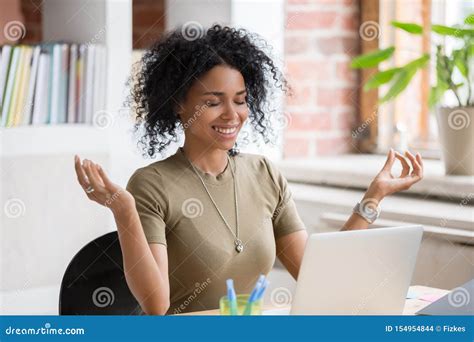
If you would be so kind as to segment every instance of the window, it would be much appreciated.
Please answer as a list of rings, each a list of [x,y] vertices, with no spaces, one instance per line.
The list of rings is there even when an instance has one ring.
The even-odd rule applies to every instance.
[[[388,61],[381,64],[381,70],[402,65],[418,57],[425,52],[429,52],[432,56],[429,67],[417,73],[405,91],[394,100],[378,107],[377,140],[377,152],[384,152],[390,147],[395,147],[402,150],[407,148],[422,151],[425,156],[439,158],[438,134],[435,109],[429,109],[427,103],[430,86],[435,83],[435,61],[433,57],[436,51],[435,44],[443,43],[448,51],[456,47],[456,43],[461,43],[453,38],[440,38],[437,34],[419,35],[412,35],[392,27],[391,21],[410,22],[421,24],[428,33],[432,23],[450,26],[461,24],[469,13],[474,13],[474,6],[472,2],[467,0],[379,0],[379,23],[380,27],[379,44],[380,49],[395,45],[396,49],[394,56]],[[442,105],[453,106],[457,105],[453,94],[448,93],[442,100]],[[379,96],[387,91],[388,86],[379,88]],[[361,96],[375,96],[366,93]]]

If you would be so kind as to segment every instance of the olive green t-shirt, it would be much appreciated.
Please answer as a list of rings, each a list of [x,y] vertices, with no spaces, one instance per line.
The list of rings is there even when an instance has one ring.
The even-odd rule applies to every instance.
[[[218,308],[219,297],[226,295],[225,279],[232,278],[237,293],[250,293],[259,274],[268,274],[274,263],[276,255],[275,240],[285,235],[306,228],[298,214],[286,180],[271,161],[265,156],[241,152],[235,156],[230,156],[230,160],[223,172],[216,176],[204,172],[196,167],[196,171],[201,175],[213,199],[235,234],[236,222],[233,179],[230,167],[234,169],[236,182],[239,224],[239,237],[245,247],[240,254],[235,249],[234,236],[224,223],[201,182],[191,167],[182,150],[178,149],[174,155],[136,170],[127,184],[127,189],[135,198],[136,206],[147,241],[167,245],[171,304],[167,314],[173,314]]]

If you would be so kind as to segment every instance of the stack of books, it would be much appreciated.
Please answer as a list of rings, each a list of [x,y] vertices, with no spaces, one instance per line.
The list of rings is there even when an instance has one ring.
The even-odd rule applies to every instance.
[[[0,62],[0,127],[13,127],[23,125],[78,123],[93,123],[94,113],[105,109],[105,85],[106,51],[104,46],[93,44],[71,44],[60,42],[56,43],[46,43],[32,46],[22,45],[11,46],[7,45],[1,47]]]

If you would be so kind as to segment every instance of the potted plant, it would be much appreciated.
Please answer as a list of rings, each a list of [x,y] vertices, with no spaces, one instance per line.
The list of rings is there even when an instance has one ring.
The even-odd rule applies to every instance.
[[[438,35],[451,37],[459,41],[460,46],[449,52],[442,44],[436,45],[436,84],[430,89],[429,105],[436,110],[442,154],[445,165],[446,173],[452,175],[474,175],[474,98],[473,93],[474,89],[474,14],[470,14],[465,20],[463,24],[458,27],[451,27],[440,25],[431,25],[432,31]],[[364,86],[365,90],[377,88],[385,84],[389,85],[388,91],[381,97],[379,102],[383,103],[394,99],[406,88],[417,72],[429,65],[430,55],[425,54],[420,57],[402,66],[396,67],[381,71],[372,76]],[[374,51],[356,57],[350,65],[354,68],[371,68],[388,59],[393,55],[396,47],[391,47]],[[392,26],[412,34],[419,35],[423,34],[423,27],[417,24],[412,23],[392,22]],[[440,106],[443,96],[449,92],[455,95],[457,105],[453,107]],[[463,78],[463,82],[455,82],[456,77]]]

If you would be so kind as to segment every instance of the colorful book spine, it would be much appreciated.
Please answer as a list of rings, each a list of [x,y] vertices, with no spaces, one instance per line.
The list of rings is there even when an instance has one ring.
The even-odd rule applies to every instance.
[[[106,63],[106,50],[104,46],[93,44],[72,44],[61,42],[52,42],[32,46],[22,45],[11,46],[7,45],[1,47],[0,54],[0,127],[14,127],[22,125],[92,123],[96,112],[105,109]]]

